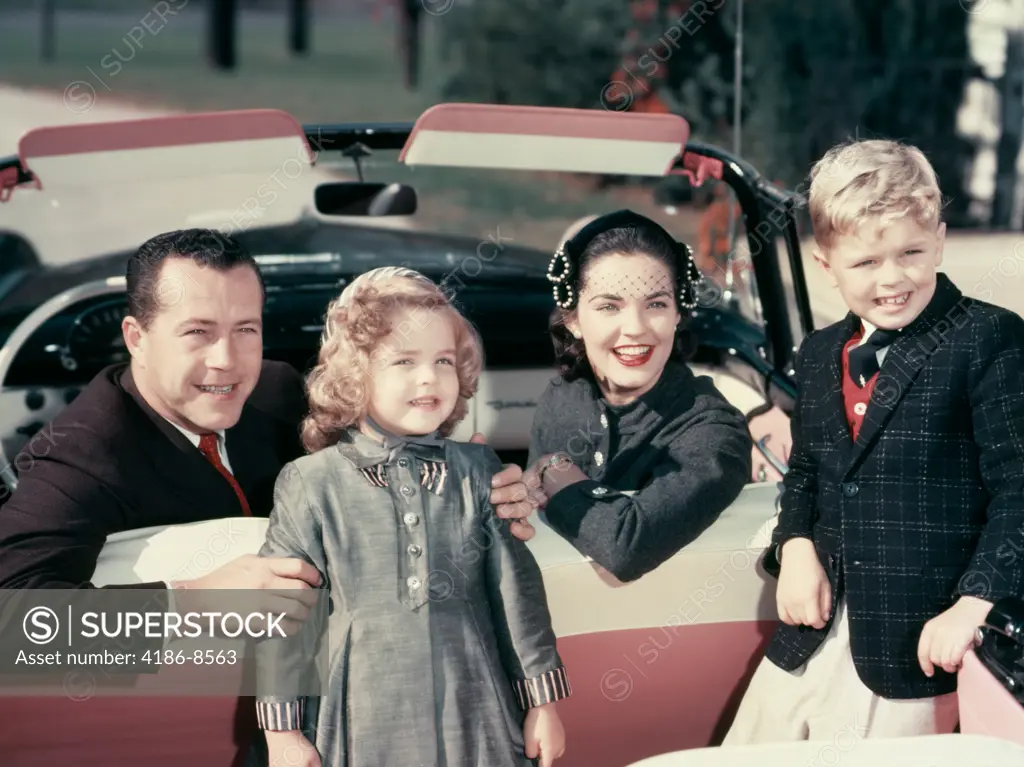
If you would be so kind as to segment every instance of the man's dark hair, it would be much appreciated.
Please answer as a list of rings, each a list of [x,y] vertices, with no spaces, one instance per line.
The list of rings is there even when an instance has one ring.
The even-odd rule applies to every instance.
[[[187,259],[198,265],[224,271],[245,265],[251,267],[257,276],[265,300],[266,292],[259,266],[250,254],[236,239],[215,230],[205,229],[187,229],[160,234],[143,243],[128,261],[126,272],[128,312],[137,319],[144,328],[148,327],[161,306],[174,299],[186,287],[161,285],[160,273],[165,261],[170,258]]]

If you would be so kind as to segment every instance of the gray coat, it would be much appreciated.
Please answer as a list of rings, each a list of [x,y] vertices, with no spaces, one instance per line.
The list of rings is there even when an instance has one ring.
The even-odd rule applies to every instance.
[[[413,442],[391,438],[384,446],[353,428],[335,445],[287,464],[278,481],[263,556],[300,557],[317,567],[330,594],[329,639],[329,678],[325,695],[316,699],[265,694],[257,698],[258,719],[264,729],[302,729],[316,746],[325,767],[516,767],[535,763],[525,756],[522,728],[527,708],[571,694],[553,632],[540,570],[530,552],[494,514],[489,501],[491,477],[502,465],[490,447],[444,440]]]
[[[547,453],[567,453],[590,479],[568,486],[548,500],[543,518],[575,547],[623,581],[634,580],[657,567],[705,531],[736,498],[751,476],[753,442],[744,416],[724,398],[707,376],[697,376],[684,364],[670,360],[655,386],[628,406],[609,405],[592,379],[553,380],[539,401],[534,419],[529,459],[531,463]]]

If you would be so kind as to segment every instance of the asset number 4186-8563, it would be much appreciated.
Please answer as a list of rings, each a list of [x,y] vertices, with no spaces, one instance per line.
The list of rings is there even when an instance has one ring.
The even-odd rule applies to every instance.
[[[238,662],[237,650],[223,650],[215,651],[211,649],[203,650],[168,650],[150,650],[142,653],[141,660],[143,664],[177,665],[193,664],[198,665],[232,665]]]

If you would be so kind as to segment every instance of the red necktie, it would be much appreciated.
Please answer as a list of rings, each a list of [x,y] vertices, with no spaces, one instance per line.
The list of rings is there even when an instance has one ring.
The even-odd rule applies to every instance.
[[[210,433],[200,436],[199,449],[203,454],[228,481],[234,490],[242,507],[245,516],[252,516],[250,508],[242,490],[233,476],[222,463],[218,448],[218,439],[216,434]]]

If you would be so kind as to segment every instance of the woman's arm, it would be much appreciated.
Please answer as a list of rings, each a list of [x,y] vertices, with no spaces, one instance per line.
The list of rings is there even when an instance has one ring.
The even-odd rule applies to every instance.
[[[664,460],[653,469],[653,479],[632,497],[603,484],[582,477],[578,468],[551,468],[545,472],[545,492],[549,494],[545,519],[582,553],[590,557],[622,581],[632,581],[653,570],[703,533],[737,497],[751,475],[752,441],[743,415],[718,395],[707,393],[696,396],[694,407],[665,429],[671,431]]]
[[[532,467],[541,456],[550,451],[549,445],[553,431],[553,420],[556,414],[554,405],[555,391],[555,385],[552,381],[538,399],[531,428],[530,441],[526,468]]]

